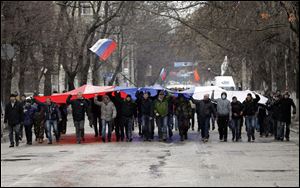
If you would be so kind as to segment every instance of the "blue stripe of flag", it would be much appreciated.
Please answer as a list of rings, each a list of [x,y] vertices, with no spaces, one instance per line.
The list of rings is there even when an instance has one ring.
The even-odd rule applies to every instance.
[[[101,57],[105,51],[110,45],[112,42],[113,41],[109,40],[105,42],[104,42],[100,47],[95,53],[99,56]]]

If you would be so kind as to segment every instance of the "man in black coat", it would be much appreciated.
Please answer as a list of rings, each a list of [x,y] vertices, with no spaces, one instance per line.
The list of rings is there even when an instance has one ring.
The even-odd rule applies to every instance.
[[[127,95],[124,101],[121,97],[120,99],[120,95],[117,95],[116,98],[122,105],[121,106],[121,114],[123,126],[121,126],[125,128],[125,130],[127,142],[131,142],[132,140],[132,134],[133,118],[136,118],[137,116],[137,108],[136,104],[132,101],[131,95]],[[123,131],[122,129],[121,132]],[[122,140],[122,137],[121,138]]]
[[[14,143],[13,132],[15,132],[15,138],[16,146],[20,145],[19,144],[19,138],[20,124],[23,124],[24,116],[23,105],[22,107],[21,103],[16,100],[16,95],[12,94],[10,96],[10,102],[6,105],[5,110],[5,112],[4,123],[8,123],[9,132],[10,146],[8,147],[14,147]]]
[[[95,137],[102,136],[102,130],[101,113],[101,107],[97,105],[94,103],[94,99],[91,99],[90,102],[91,106],[91,110],[93,122],[94,127]],[[101,100],[100,98],[102,97],[98,96],[98,100],[100,101]],[[99,127],[98,129],[98,125],[99,123]]]
[[[203,100],[196,100],[192,98],[192,102],[195,104],[196,104],[196,110],[198,122],[198,132],[201,128],[201,134],[202,140],[203,142],[207,142],[209,138],[210,121],[211,117],[216,117],[216,110],[213,103],[212,102],[209,98],[209,94],[205,94]]]
[[[241,119],[244,117],[242,116],[243,104],[239,101],[238,101],[236,96],[235,95],[232,99],[231,105],[232,113],[232,141],[236,141],[240,140],[241,136],[241,130],[240,132],[241,126]]]
[[[282,122],[278,127],[277,131],[278,135],[277,138],[281,140],[283,140],[284,132],[284,125],[286,126],[285,137],[287,141],[289,141],[289,137],[291,120],[291,107],[293,107],[293,114],[296,114],[296,106],[294,102],[290,97],[290,94],[287,92],[285,92],[284,97],[281,99],[280,103],[281,103],[280,107],[280,111],[282,115]]]
[[[275,94],[274,99],[273,103],[270,105],[271,115],[272,113],[273,129],[274,139],[276,140],[280,140],[278,138],[278,132],[277,134],[278,127],[281,123],[282,125],[283,118],[282,120],[281,105],[281,97],[280,95],[276,95]]]
[[[248,93],[247,96],[246,100],[243,102],[243,106],[242,115],[245,116],[245,122],[247,130],[248,142],[250,142],[252,137],[253,142],[255,139],[255,114],[257,110],[258,103],[260,99],[259,95],[255,94],[255,98],[253,100],[251,93]]]
[[[72,108],[72,112],[74,123],[74,125],[76,129],[77,144],[80,144],[82,139],[83,142],[84,140],[84,130],[85,112],[88,116],[88,120],[89,118],[90,125],[92,125],[92,119],[91,112],[89,104],[87,100],[83,98],[82,93],[83,92],[78,92],[77,97],[77,99],[73,100],[71,100],[72,95],[69,95],[66,102],[67,104],[71,104]]]
[[[151,141],[152,137],[152,131],[151,120],[152,120],[154,115],[153,112],[153,103],[151,99],[150,100],[149,95],[146,91],[143,95],[143,98],[141,102],[141,107],[140,112],[142,116],[142,130],[144,138],[144,141]]]
[[[61,104],[60,103],[59,108],[61,115],[61,119],[62,119],[58,124],[58,130],[59,136],[60,138],[60,134],[66,134],[67,122],[68,111],[67,108],[68,107],[67,104]],[[68,91],[64,90],[63,93],[65,93]]]

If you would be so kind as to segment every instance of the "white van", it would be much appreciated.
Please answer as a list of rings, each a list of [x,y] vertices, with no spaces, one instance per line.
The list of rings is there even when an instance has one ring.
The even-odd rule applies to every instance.
[[[230,91],[236,90],[236,86],[232,77],[233,76],[216,76],[214,82],[214,86],[218,86],[225,90]]]

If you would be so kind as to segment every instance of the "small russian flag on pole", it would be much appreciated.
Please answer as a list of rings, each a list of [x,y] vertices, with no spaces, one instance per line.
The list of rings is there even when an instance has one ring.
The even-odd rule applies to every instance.
[[[161,73],[160,71],[160,76],[163,82],[166,78],[167,74],[164,67],[163,69],[162,67]]]
[[[105,61],[111,54],[115,49],[117,45],[116,42],[110,39],[100,39],[90,48],[89,48],[90,50],[98,55],[101,60]]]

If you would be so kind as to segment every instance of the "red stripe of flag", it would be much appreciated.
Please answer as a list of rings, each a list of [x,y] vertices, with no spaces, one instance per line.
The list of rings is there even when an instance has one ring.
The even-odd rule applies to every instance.
[[[115,50],[116,46],[116,42],[112,41],[111,45],[106,49],[102,56],[100,56],[100,59],[104,61],[109,57],[111,53]]]

